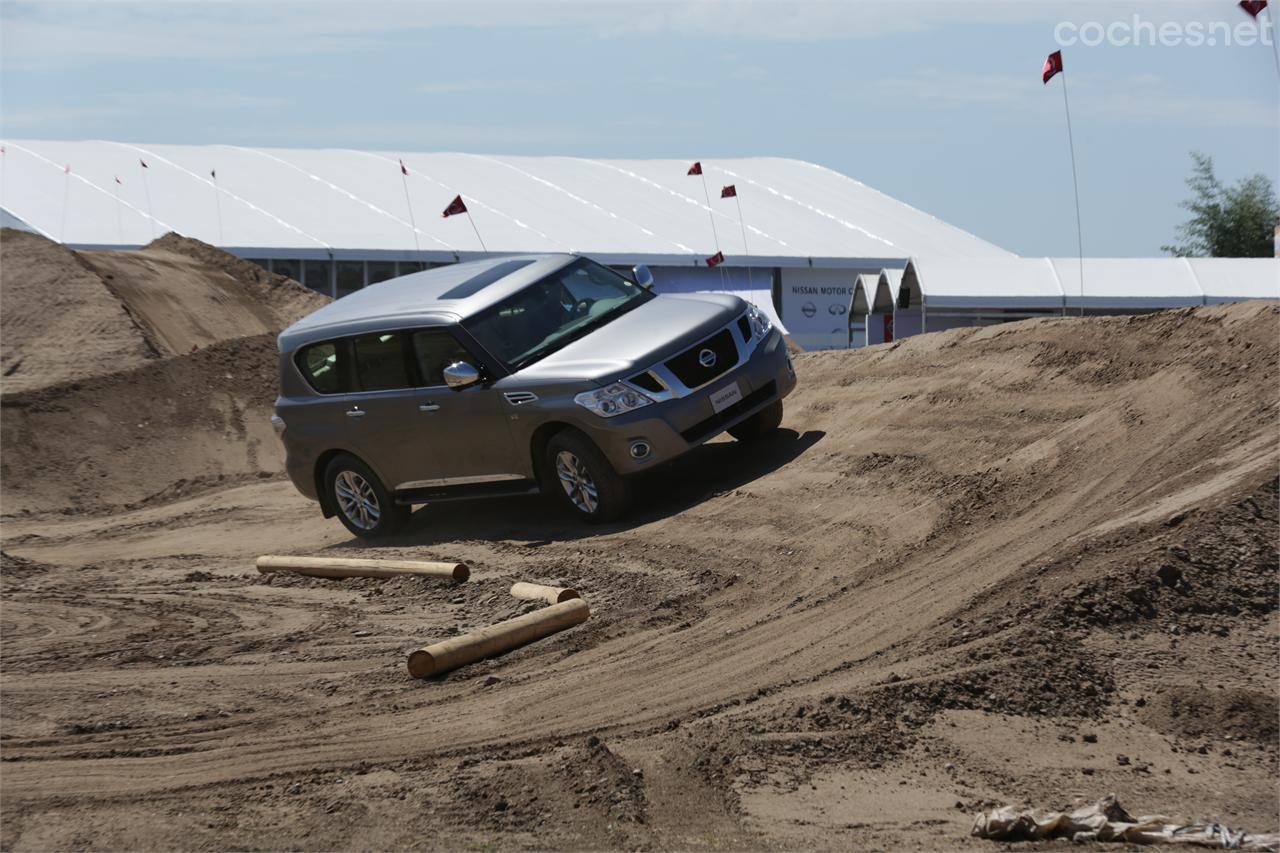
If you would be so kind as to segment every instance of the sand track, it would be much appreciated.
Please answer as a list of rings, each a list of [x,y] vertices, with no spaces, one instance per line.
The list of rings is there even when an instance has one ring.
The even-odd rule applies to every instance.
[[[276,384],[272,332],[319,298],[204,245],[170,235],[139,253],[80,253],[5,231],[2,586],[0,847],[695,847],[961,846],[969,811],[988,799],[1058,805],[1115,789],[1132,806],[1275,827],[1276,725],[1277,309],[1246,305],[1101,320],[1052,320],[934,335],[858,352],[804,355],[783,433],[759,447],[720,440],[641,483],[641,511],[624,525],[582,529],[536,498],[424,508],[405,537],[375,548],[356,544],[279,479],[280,451],[266,421]],[[431,682],[407,680],[402,657],[413,646],[524,612],[505,592],[514,579],[573,584],[591,600],[594,619],[577,629]],[[250,561],[265,550],[466,559],[476,574],[461,588],[417,579],[342,582],[256,575]],[[65,360],[66,340],[82,339],[90,364]],[[61,316],[43,311],[40,300],[67,295]]]
[[[1262,724],[1276,704],[1276,472],[1280,457],[1280,311],[1248,304],[1130,318],[1046,320],[920,337],[859,352],[804,354],[782,434],[759,447],[719,440],[642,483],[638,515],[606,529],[582,529],[537,498],[423,508],[407,534],[380,547],[361,546],[278,479],[279,450],[264,423],[274,368],[267,337],[231,341],[124,373],[4,399],[3,750],[1,847],[554,847],[965,846],[968,811],[987,799],[1054,805],[1115,790],[1133,808],[1222,817],[1264,831],[1280,822],[1269,786],[1278,768],[1274,729]],[[403,655],[416,645],[524,612],[505,592],[514,579],[570,583],[592,602],[593,620],[575,630],[430,682],[406,678]],[[474,579],[459,587],[423,580],[345,581],[257,576],[251,558],[267,551],[467,560]],[[1232,725],[1232,742],[1172,722],[1174,711],[1196,704]],[[214,384],[190,401],[177,389],[196,380]]]

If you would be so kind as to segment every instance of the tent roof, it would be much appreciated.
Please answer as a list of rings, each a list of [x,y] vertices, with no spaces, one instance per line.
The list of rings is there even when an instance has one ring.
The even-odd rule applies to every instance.
[[[903,276],[905,270],[895,269],[882,269],[877,279],[877,287],[871,313],[880,314],[890,314],[894,312]]]
[[[1208,303],[1233,301],[1258,298],[1273,299],[1280,298],[1280,260],[1265,258],[1228,259],[1220,258],[1187,258],[1187,262],[1196,277]]]
[[[1058,308],[1062,307],[1063,291],[1053,267],[1048,258],[1026,258],[1011,257],[984,259],[932,258],[913,258],[905,268],[900,287],[909,290],[911,307],[920,306],[921,300],[929,308],[974,308],[979,307]]]
[[[685,160],[620,160],[320,149],[272,149],[219,145],[159,145],[96,141],[6,140],[3,209],[51,238],[77,246],[137,246],[171,229],[248,256],[340,257],[453,260],[482,252],[479,238],[465,217],[439,215],[455,194],[462,194],[488,253],[584,252],[611,262],[644,261],[692,266],[715,252],[701,178],[688,176]],[[867,266],[867,261],[899,263],[912,256],[1013,257],[1002,249],[834,171],[795,159],[757,157],[702,161],[719,243],[731,265],[782,265]],[[718,188],[735,183],[739,199],[719,199]]]
[[[1133,309],[1174,307],[1257,298],[1280,299],[1280,259],[1258,258],[1084,258],[1083,294],[1081,290],[1081,261],[1077,258],[913,258],[902,273],[900,286],[889,283],[897,305],[899,288],[908,290],[909,306],[932,308],[1058,309],[1063,308]],[[897,274],[892,270],[883,271],[886,277]]]

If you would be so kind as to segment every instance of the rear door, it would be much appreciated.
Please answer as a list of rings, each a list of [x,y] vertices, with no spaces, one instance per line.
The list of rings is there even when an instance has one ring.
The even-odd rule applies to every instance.
[[[520,466],[508,420],[510,406],[500,393],[482,383],[460,391],[449,390],[443,379],[443,369],[456,361],[466,361],[485,372],[484,362],[467,349],[449,328],[438,327],[414,330],[411,341],[419,375],[424,386],[420,391],[418,408],[421,434],[433,448],[438,472],[435,485],[460,485],[520,478]]]
[[[353,364],[355,392],[348,395],[345,416],[348,423],[350,440],[362,458],[371,465],[387,487],[393,490],[439,476],[439,457],[433,444],[421,429],[423,415],[421,393],[417,383],[408,332],[389,331],[358,336],[346,340]]]

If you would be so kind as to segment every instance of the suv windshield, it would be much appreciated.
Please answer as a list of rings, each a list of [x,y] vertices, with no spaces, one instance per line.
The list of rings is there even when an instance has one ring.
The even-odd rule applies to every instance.
[[[535,362],[652,298],[653,294],[607,268],[583,258],[477,314],[462,324],[486,349],[512,369],[517,370]]]

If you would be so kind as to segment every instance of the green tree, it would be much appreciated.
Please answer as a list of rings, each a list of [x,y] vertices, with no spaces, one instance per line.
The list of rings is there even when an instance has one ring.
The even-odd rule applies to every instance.
[[[1177,229],[1183,244],[1161,246],[1162,250],[1176,256],[1251,257],[1272,257],[1274,228],[1280,219],[1280,208],[1270,180],[1262,174],[1256,174],[1242,179],[1233,186],[1224,186],[1215,175],[1212,159],[1203,153],[1191,151],[1193,166],[1191,175],[1186,182],[1193,196],[1180,205],[1192,213],[1190,219]]]

